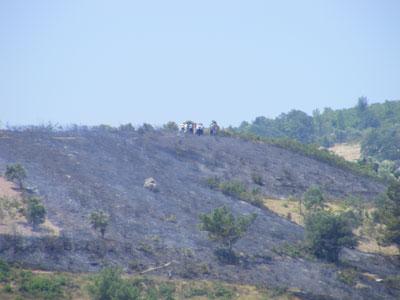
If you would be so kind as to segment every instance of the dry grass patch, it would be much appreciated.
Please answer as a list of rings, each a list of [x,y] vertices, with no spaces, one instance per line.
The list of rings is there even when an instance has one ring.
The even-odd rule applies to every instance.
[[[370,224],[370,220],[366,220],[361,226],[354,230],[354,234],[359,238],[359,242],[356,248],[357,249],[363,252],[387,255],[399,255],[400,253],[398,249],[395,245],[383,246],[379,245],[377,241],[377,235],[371,232],[371,226],[373,226],[372,231],[376,231],[379,226]],[[304,217],[300,214],[299,203],[297,200],[280,199],[264,199],[263,203],[268,209],[282,217],[283,217],[292,221],[299,225],[304,226]],[[339,200],[334,200],[326,203],[328,210],[334,213],[339,213],[347,211],[352,209],[345,205],[343,201]],[[365,208],[365,210],[370,216],[375,209],[371,207],[372,208]],[[301,210],[305,211],[304,206]]]
[[[264,199],[263,203],[268,209],[282,217],[286,218],[298,224],[303,226],[304,224],[303,215],[302,217],[300,213],[299,202],[297,201],[290,200],[272,199]]]
[[[334,153],[339,156],[340,156],[349,161],[357,161],[361,156],[361,145],[358,143],[344,143],[340,144],[336,144],[328,149],[330,151]]]
[[[41,236],[46,235],[55,236],[59,236],[60,230],[59,228],[50,222],[47,218],[44,223],[39,226],[37,230],[33,231],[31,226],[29,225],[23,213],[25,205],[22,194],[15,184],[0,176],[0,234],[7,234],[27,236]]]

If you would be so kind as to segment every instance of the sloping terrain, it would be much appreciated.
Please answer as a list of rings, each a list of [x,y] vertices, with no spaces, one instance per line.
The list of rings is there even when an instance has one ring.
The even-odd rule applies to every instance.
[[[234,179],[245,183],[251,188],[256,186],[251,179],[253,173],[261,174],[264,182],[261,192],[267,196],[282,197],[301,194],[312,184],[322,186],[328,196],[336,198],[351,194],[371,199],[384,190],[384,186],[367,178],[362,178],[346,171],[274,146],[231,138],[182,136],[172,133],[147,133],[87,130],[56,133],[26,131],[22,132],[4,132],[0,140],[0,171],[4,171],[7,164],[20,162],[28,172],[27,186],[43,197],[50,222],[60,229],[60,236],[24,237],[17,234],[0,236],[0,257],[51,270],[84,271],[96,271],[107,262],[117,264],[132,272],[149,267],[172,263],[156,272],[170,276],[197,277],[296,289],[300,290],[304,299],[396,299],[385,287],[373,281],[363,280],[362,288],[355,289],[339,281],[337,267],[323,262],[292,258],[276,254],[276,248],[302,240],[304,233],[301,227],[267,210],[258,208],[209,188],[205,183],[206,179],[215,176],[226,179]],[[235,251],[243,254],[240,265],[220,265],[213,255],[214,244],[207,239],[207,235],[198,229],[198,215],[226,204],[239,214],[256,213],[258,217],[246,236],[236,244]],[[110,223],[104,239],[91,229],[88,219],[90,212],[101,209],[110,214]],[[149,177],[156,178],[160,192],[153,192],[143,188],[143,181]],[[382,273],[396,274],[395,267]]]

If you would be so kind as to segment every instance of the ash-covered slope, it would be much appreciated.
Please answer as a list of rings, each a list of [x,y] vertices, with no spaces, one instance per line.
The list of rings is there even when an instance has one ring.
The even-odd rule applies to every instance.
[[[112,262],[132,271],[142,268],[172,263],[158,272],[175,276],[196,276],[284,287],[298,288],[307,294],[324,295],[339,299],[363,299],[367,295],[372,299],[393,298],[382,289],[369,282],[364,290],[354,290],[337,280],[337,268],[320,262],[277,256],[273,250],[285,243],[293,243],[303,238],[302,228],[269,212],[210,189],[204,183],[205,179],[214,176],[246,182],[250,188],[255,186],[251,179],[253,173],[262,174],[265,184],[261,189],[265,195],[277,197],[302,194],[312,184],[321,185],[329,196],[336,197],[352,194],[372,198],[385,188],[370,179],[362,178],[346,171],[274,146],[250,142],[232,138],[183,136],[171,133],[151,133],[96,131],[91,130],[57,133],[33,132],[3,132],[0,142],[0,170],[4,171],[6,164],[19,162],[26,168],[29,175],[27,182],[43,197],[50,221],[61,229],[61,237],[21,238],[15,243],[16,237],[2,236],[0,246],[1,257],[51,269],[82,271],[98,270],[105,262]],[[198,215],[221,205],[227,205],[238,213],[256,213],[258,217],[246,236],[236,244],[236,251],[244,253],[241,265],[229,266],[219,264],[213,254],[214,245],[208,241],[206,234],[198,231]],[[110,216],[110,224],[103,240],[91,229],[88,219],[89,213],[99,209],[106,211]],[[156,193],[142,187],[146,177],[155,177],[160,191]]]

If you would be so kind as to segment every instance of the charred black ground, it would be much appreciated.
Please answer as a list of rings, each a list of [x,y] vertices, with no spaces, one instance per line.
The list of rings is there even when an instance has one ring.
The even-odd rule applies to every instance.
[[[169,267],[157,271],[170,276],[208,278],[278,287],[299,289],[303,298],[324,299],[396,299],[397,295],[375,282],[365,279],[363,289],[355,289],[339,281],[337,277],[339,267],[319,261],[292,258],[277,254],[276,249],[288,243],[293,244],[303,239],[303,228],[268,211],[210,189],[205,183],[206,179],[216,176],[225,180],[236,180],[244,183],[250,188],[259,187],[265,196],[284,197],[301,194],[312,185],[321,186],[328,197],[337,198],[354,195],[372,199],[385,189],[382,184],[347,171],[275,146],[247,141],[238,138],[181,136],[174,133],[154,132],[141,134],[134,131],[81,130],[68,132],[12,131],[3,132],[0,141],[0,170],[3,171],[8,163],[21,163],[29,173],[27,184],[43,197],[50,221],[62,230],[59,237],[34,237],[0,236],[0,255],[8,260],[53,270],[94,271],[109,263],[120,265],[132,272],[148,267],[172,263]],[[198,228],[199,215],[226,204],[239,214],[256,213],[258,217],[246,236],[237,243],[235,250],[243,255],[240,265],[223,265],[217,262],[213,253],[214,246]],[[357,264],[358,268],[380,275],[398,274],[398,268],[389,266],[393,263],[382,257],[365,255],[349,249],[345,254],[349,264]],[[110,224],[103,240],[91,228],[87,216],[98,208],[110,214]],[[159,193],[143,188],[144,179],[152,176],[157,181]],[[251,180],[254,173],[262,176],[264,185],[260,187]],[[379,261],[379,267],[373,268],[375,261]]]

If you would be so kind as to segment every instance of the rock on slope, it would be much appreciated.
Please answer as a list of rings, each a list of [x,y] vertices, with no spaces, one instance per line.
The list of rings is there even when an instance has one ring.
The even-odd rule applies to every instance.
[[[336,197],[353,194],[371,198],[383,190],[383,186],[369,179],[359,177],[346,171],[274,146],[250,142],[235,138],[180,136],[170,133],[145,133],[97,130],[52,133],[33,131],[5,132],[0,140],[0,170],[4,170],[6,164],[18,162],[24,165],[29,175],[28,185],[35,187],[44,200],[50,221],[61,229],[60,237],[24,238],[13,236],[1,236],[0,247],[1,257],[44,268],[75,271],[96,271],[107,261],[135,270],[171,262],[171,266],[158,272],[175,276],[194,276],[300,289],[304,294],[337,299],[372,299],[393,298],[380,287],[368,285],[363,289],[355,290],[337,280],[337,267],[320,262],[277,256],[273,250],[285,243],[295,243],[303,238],[302,228],[268,211],[229,197],[208,188],[203,181],[211,176],[243,181],[252,187],[251,175],[255,173],[263,175],[265,183],[261,191],[266,195],[279,197],[302,193],[312,184],[322,185],[329,196]],[[206,234],[198,231],[198,215],[221,205],[227,205],[237,213],[256,213],[258,217],[246,236],[236,246],[237,251],[247,255],[239,266],[217,264],[213,252],[213,244],[207,240]],[[99,208],[110,214],[110,223],[103,241],[90,227],[88,215]],[[144,180],[150,177],[156,178],[159,191],[153,192],[143,187]]]

